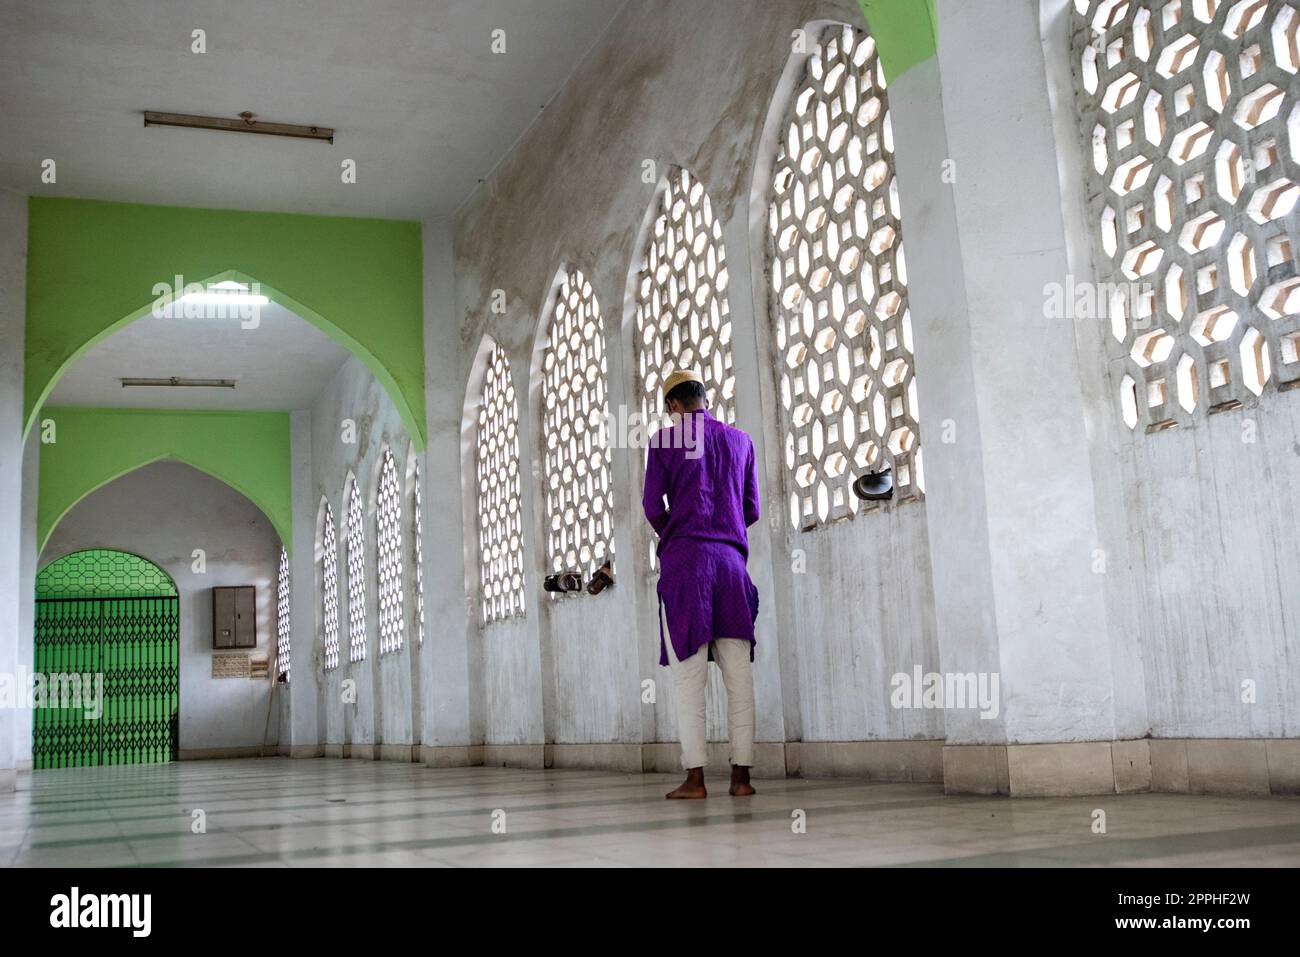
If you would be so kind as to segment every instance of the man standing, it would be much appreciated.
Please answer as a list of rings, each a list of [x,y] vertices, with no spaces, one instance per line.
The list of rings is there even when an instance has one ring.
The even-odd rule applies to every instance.
[[[673,678],[686,781],[666,796],[671,799],[707,797],[703,774],[706,763],[705,696],[707,661],[717,661],[726,687],[731,754],[731,796],[755,794],[750,782],[755,728],[752,666],[759,595],[747,572],[747,530],[761,515],[753,443],[744,432],[719,421],[708,413],[703,377],[685,369],[668,375],[663,386],[666,410],[678,419],[650,440],[643,498],[644,515],[658,534],[661,664],[669,667]]]

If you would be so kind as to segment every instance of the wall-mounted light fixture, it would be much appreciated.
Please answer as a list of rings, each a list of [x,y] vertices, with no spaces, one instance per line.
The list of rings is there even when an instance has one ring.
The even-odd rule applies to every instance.
[[[149,111],[144,111],[144,127],[163,126],[237,132],[310,139],[333,143],[334,129],[325,127],[266,122],[254,119],[255,114],[245,111],[234,119],[219,117]]]
[[[252,292],[247,285],[231,280],[226,280],[207,287],[206,291],[191,293],[182,296],[177,302],[182,303],[240,305],[268,305],[271,299],[259,292]]]
[[[180,387],[223,388],[234,389],[237,381],[228,379],[192,379],[176,377],[167,378],[120,378],[122,388],[131,387]]]

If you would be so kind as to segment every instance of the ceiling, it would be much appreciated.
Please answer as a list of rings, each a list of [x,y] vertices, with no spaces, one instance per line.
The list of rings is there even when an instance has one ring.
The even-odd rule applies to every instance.
[[[0,119],[3,123],[0,184],[25,193],[188,206],[401,218],[437,217],[453,212],[522,134],[623,5],[624,0],[212,0],[0,0]],[[334,126],[335,143],[172,128],[142,128],[143,110],[234,117],[246,109],[265,121]],[[57,183],[41,183],[42,162],[56,161]],[[191,53],[193,30],[205,30],[207,53]],[[505,30],[506,53],[491,53],[493,30]],[[356,162],[356,183],[341,182],[343,160]]]
[[[60,378],[47,402],[53,406],[131,407],[232,410],[287,410],[309,408],[322,389],[328,385],[349,353],[326,334],[284,307],[272,303],[260,307],[255,328],[244,328],[240,318],[171,318],[146,315],[96,344]],[[120,378],[172,378],[235,379],[237,388],[121,387]]]

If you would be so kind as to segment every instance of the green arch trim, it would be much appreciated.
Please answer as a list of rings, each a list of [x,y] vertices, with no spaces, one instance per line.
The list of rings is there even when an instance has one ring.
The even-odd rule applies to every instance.
[[[264,294],[316,326],[362,360],[390,396],[418,450],[425,447],[423,316],[423,249],[418,222],[141,205],[90,200],[30,197],[24,397],[25,435],[63,372],[95,343],[151,311],[156,283],[224,281],[260,282]]]
[[[292,522],[290,416],[285,412],[214,412],[210,411],[52,407],[42,413],[37,521],[38,548],[43,548],[60,520],[84,497],[119,477],[156,461],[176,459],[229,485],[258,506],[274,526],[287,551],[292,552]]]
[[[85,549],[66,554],[46,564],[36,575],[36,598],[83,598],[179,595],[174,580],[157,564],[136,554],[114,549]]]
[[[933,57],[937,51],[937,21],[934,0],[859,0],[859,5],[868,24],[869,30],[877,45],[882,66],[888,83],[892,82],[912,67]]]

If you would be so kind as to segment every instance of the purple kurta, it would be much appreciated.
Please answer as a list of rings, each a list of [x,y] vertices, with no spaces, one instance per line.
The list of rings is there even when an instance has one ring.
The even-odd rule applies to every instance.
[[[759,596],[746,570],[748,543],[746,529],[761,516],[753,443],[744,432],[720,422],[702,409],[683,416],[680,422],[659,431],[650,441],[642,508],[659,537],[658,554],[661,570],[658,586],[660,605],[661,666],[669,663],[664,640],[665,620],[677,659],[683,661],[716,638],[736,638],[751,641],[751,661]]]

